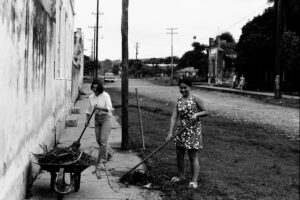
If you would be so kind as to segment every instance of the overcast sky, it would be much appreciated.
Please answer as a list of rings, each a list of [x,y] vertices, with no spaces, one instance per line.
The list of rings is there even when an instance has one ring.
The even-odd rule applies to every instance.
[[[226,31],[230,32],[237,42],[241,33],[241,28],[250,20],[255,16],[262,14],[265,9],[271,5],[267,3],[267,0],[129,0],[129,40],[128,44],[129,52],[129,58],[135,58],[136,50],[135,46],[137,42],[139,43],[138,58],[166,57],[171,55],[171,36],[168,32],[167,28],[178,28],[174,32],[178,32],[173,37],[173,55],[180,57],[187,51],[192,49],[191,44],[194,40],[192,36],[196,36],[196,41],[202,44],[208,44],[208,39]],[[99,0],[99,11],[104,14],[99,16],[99,26],[103,26],[99,30],[99,60],[109,59],[113,60],[117,59],[121,59],[121,26],[122,0]],[[93,39],[93,30],[87,27],[96,25],[96,15],[95,15],[97,0],[75,0],[75,28],[81,28],[84,34],[85,50],[85,55],[91,56],[91,43],[90,39]]]

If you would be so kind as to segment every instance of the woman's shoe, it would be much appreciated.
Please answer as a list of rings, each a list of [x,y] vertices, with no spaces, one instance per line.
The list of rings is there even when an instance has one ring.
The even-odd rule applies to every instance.
[[[195,182],[189,182],[189,188],[193,188],[194,189],[198,187],[198,184]]]

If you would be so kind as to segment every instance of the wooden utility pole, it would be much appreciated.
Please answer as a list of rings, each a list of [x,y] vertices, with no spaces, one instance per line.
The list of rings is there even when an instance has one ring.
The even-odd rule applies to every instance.
[[[174,34],[178,34],[179,33],[173,31],[177,29],[178,28],[168,28],[166,29],[171,31],[166,34],[170,34],[171,36],[171,86],[174,78],[174,74],[173,59],[173,36]]]
[[[96,48],[96,26],[89,26],[87,27],[93,29],[94,34],[93,38],[94,36],[93,41],[93,59],[95,62],[96,56],[95,57],[96,54],[96,50],[95,52]]]
[[[93,73],[93,79],[96,79],[97,78],[97,74],[98,58],[96,58],[96,55],[98,55],[97,49],[98,49],[96,46],[97,34],[97,30],[96,32],[97,26],[88,26],[88,28],[92,28],[94,32],[94,37],[93,42],[94,40],[93,47],[93,55],[94,65],[95,67]],[[101,28],[103,27],[99,27],[97,28]],[[94,14],[93,12],[92,14]]]
[[[274,92],[274,98],[276,99],[280,99],[281,97],[281,91],[282,79],[282,75],[281,70],[282,72],[281,65],[281,49],[282,31],[282,0],[275,0],[275,8],[277,11],[277,21],[276,40],[276,52],[275,69],[275,73]]]
[[[129,143],[128,122],[128,54],[128,8],[129,0],[122,0],[122,14],[121,25],[122,45],[122,82],[121,86],[122,96],[122,134],[121,149],[124,150],[128,150],[129,148]]]
[[[99,15],[101,15],[104,13],[99,13],[99,0],[97,0],[96,15],[96,28],[95,26],[96,32],[96,43],[95,41],[96,49],[95,53],[96,55],[96,64],[95,75],[95,79],[99,78],[98,77],[98,64],[99,66],[98,57],[98,35],[99,35],[98,31],[99,31],[98,29],[102,27],[99,27]]]

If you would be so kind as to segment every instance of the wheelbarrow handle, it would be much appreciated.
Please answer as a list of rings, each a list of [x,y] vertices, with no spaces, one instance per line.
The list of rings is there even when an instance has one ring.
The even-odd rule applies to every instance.
[[[154,155],[168,144],[176,137],[182,133],[188,126],[195,122],[193,119],[192,121],[191,121],[185,126],[181,129],[175,134],[167,141],[156,149],[150,154],[146,157],[139,163],[136,165],[130,170],[122,176],[120,180],[122,180],[124,177],[132,172],[138,167]]]

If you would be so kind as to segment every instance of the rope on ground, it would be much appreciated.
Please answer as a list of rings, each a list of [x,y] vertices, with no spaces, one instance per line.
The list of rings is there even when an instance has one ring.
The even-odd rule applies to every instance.
[[[107,177],[107,181],[109,186],[110,186],[111,190],[112,190],[117,193],[119,192],[113,188],[110,181],[108,174],[106,165],[104,165],[106,164],[102,162],[102,163],[104,167],[101,166],[101,164],[98,164],[97,167],[100,166],[98,167],[102,167],[101,168],[105,173]],[[97,172],[96,173],[96,174],[98,178]],[[97,171],[99,170],[95,170]],[[100,177],[101,179],[101,176]]]

